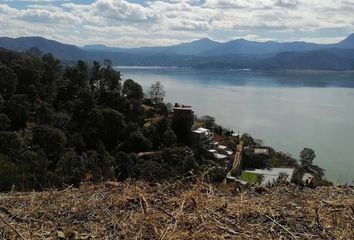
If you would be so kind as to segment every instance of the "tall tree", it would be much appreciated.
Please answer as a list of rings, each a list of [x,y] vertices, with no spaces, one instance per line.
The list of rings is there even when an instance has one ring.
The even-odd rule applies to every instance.
[[[150,97],[154,103],[158,103],[162,102],[164,97],[165,97],[165,91],[164,87],[160,81],[158,81],[151,85],[149,93]]]

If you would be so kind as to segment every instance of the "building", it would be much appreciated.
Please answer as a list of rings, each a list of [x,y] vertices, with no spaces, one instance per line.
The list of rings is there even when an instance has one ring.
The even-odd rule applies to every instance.
[[[202,128],[195,129],[197,130],[192,131],[194,143],[199,144],[206,144],[211,145],[212,143],[213,138],[213,134],[211,130],[204,128],[200,127]]]
[[[218,153],[214,153],[214,157],[219,160],[224,160],[225,161],[229,160],[229,157],[225,155]]]
[[[295,169],[296,168],[271,168],[269,169],[256,169],[252,171],[245,170],[247,171],[244,172],[247,172],[262,175],[263,177],[261,184],[264,185],[271,184],[277,181],[277,180],[281,174],[285,174],[287,176],[286,181],[291,182]]]
[[[174,106],[172,122],[172,128],[176,134],[177,137],[180,142],[187,143],[189,144],[191,140],[191,129],[193,125],[194,121],[194,113],[191,106],[186,105],[182,105],[177,103]]]
[[[255,148],[254,150],[254,154],[259,155],[259,154],[268,155],[270,154],[269,149],[261,148]]]

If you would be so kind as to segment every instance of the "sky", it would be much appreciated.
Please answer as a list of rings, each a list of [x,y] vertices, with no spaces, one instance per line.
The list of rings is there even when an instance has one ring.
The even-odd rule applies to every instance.
[[[130,47],[171,45],[203,38],[209,38],[213,40],[223,42],[240,38],[244,38],[248,40],[263,41],[273,40],[281,42],[290,41],[307,41],[319,43],[332,43],[337,42],[354,32],[354,0],[156,0],[13,0],[0,0],[0,36],[7,37],[32,36],[40,36],[70,44],[81,46],[87,44],[104,44],[108,46]]]

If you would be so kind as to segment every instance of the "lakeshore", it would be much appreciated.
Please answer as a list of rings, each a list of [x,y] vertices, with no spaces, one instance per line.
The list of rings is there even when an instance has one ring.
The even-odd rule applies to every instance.
[[[124,79],[130,78],[134,79],[147,89],[153,81],[160,80],[166,87],[167,94],[166,101],[174,103],[181,100],[193,106],[195,112],[198,116],[207,115],[214,116],[219,124],[235,131],[246,132],[257,138],[263,139],[266,145],[272,146],[279,151],[288,152],[297,159],[302,148],[309,147],[315,150],[317,157],[315,162],[326,170],[326,176],[335,183],[352,183],[354,176],[354,160],[350,151],[354,129],[354,114],[348,109],[354,109],[354,84],[350,73],[324,74],[292,75],[276,74],[275,76],[257,72],[217,71],[208,70],[199,71],[188,69],[129,69],[121,68]]]

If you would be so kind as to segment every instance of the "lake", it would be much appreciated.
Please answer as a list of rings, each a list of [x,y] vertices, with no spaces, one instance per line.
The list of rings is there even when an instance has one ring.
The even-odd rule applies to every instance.
[[[314,72],[257,72],[242,70],[199,70],[186,68],[132,67],[119,67],[124,79],[130,78],[142,85],[145,91],[156,81],[161,81],[165,87],[167,102],[191,105],[198,116],[207,115],[215,117],[218,124],[241,133],[249,133],[255,138],[262,139],[266,145],[273,147],[277,150],[289,153],[296,158],[304,147],[313,148],[317,156],[315,163],[319,165],[326,170],[326,177],[336,183],[353,183],[354,177],[354,73]]]

